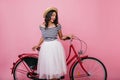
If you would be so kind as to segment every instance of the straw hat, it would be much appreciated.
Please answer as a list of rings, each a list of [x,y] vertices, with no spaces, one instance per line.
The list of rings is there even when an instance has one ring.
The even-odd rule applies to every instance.
[[[48,7],[45,11],[43,15],[43,18],[45,18],[45,17],[49,11],[54,10],[57,12],[58,12],[57,8],[53,7]]]

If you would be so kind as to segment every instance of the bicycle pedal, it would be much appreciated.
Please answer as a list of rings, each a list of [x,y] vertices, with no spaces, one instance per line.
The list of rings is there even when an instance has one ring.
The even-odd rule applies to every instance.
[[[33,80],[41,80],[38,78],[33,78]]]
[[[39,79],[39,75],[36,73],[28,73],[27,76],[29,78],[34,79],[32,80],[37,79],[35,80]]]
[[[39,75],[36,73],[32,73],[32,75],[37,76],[35,75]]]

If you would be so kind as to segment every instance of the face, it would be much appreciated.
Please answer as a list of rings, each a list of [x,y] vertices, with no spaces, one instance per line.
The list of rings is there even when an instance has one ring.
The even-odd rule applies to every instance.
[[[49,21],[53,22],[54,22],[54,21],[56,18],[56,12],[53,12],[51,16],[51,20]]]

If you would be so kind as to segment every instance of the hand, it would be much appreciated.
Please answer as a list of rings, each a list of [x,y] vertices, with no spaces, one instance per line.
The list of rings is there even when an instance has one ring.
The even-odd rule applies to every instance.
[[[35,50],[39,51],[40,49],[40,47],[39,46],[35,46],[31,48],[33,49],[31,50],[35,51]]]
[[[74,38],[74,35],[69,35],[63,38],[65,39],[62,40],[69,40]]]
[[[68,35],[69,38],[72,39],[74,38],[74,35]]]

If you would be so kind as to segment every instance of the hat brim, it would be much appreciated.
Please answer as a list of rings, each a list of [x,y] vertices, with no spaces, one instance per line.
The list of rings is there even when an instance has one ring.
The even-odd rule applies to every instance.
[[[57,8],[53,7],[48,7],[45,11],[43,15],[43,18],[45,18],[48,12],[52,10],[56,10],[54,11],[58,12]]]

